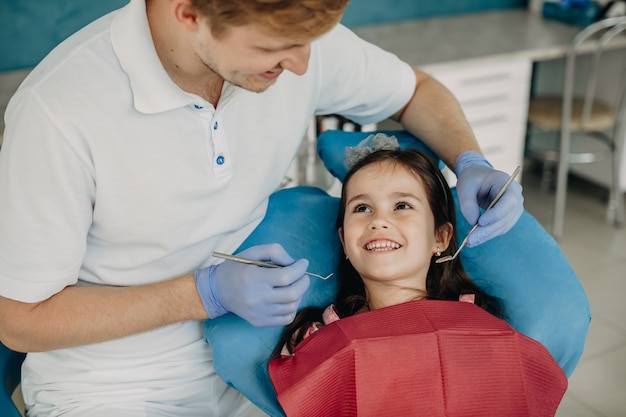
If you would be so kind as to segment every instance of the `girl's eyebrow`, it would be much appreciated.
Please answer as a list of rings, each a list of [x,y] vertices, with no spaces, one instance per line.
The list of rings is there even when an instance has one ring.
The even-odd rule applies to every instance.
[[[394,198],[405,198],[409,197],[418,200],[420,199],[414,194],[409,192],[404,192],[399,191],[389,194]],[[346,205],[350,205],[353,201],[357,200],[361,200],[369,198],[369,194],[363,193],[354,196],[348,200],[347,201]]]
[[[397,193],[393,193],[394,197],[394,198],[403,199],[401,198],[411,199],[416,202],[420,204],[424,204],[428,207],[428,196],[424,196],[424,195],[420,197],[419,195],[409,192],[395,192]]]
[[[408,192],[395,192],[391,194],[394,197],[399,198],[406,197],[410,197],[415,199],[419,199],[415,194]]]
[[[368,195],[364,193],[362,193],[354,196],[348,200],[347,201],[346,205],[352,204],[351,203],[355,200],[359,200],[366,199]]]

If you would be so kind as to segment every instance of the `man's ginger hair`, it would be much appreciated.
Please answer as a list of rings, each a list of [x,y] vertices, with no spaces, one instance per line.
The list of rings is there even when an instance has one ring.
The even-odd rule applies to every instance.
[[[258,25],[272,33],[283,36],[304,37],[317,37],[329,31],[340,19],[349,0],[192,0],[192,4],[204,15],[209,19],[213,36],[220,37],[228,27],[238,27],[250,24]]]

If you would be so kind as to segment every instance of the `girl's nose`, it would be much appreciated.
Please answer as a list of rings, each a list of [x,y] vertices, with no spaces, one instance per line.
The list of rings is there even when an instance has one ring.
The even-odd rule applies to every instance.
[[[369,228],[373,230],[380,229],[387,229],[388,227],[388,222],[383,218],[377,216],[373,219],[372,220],[369,225]]]

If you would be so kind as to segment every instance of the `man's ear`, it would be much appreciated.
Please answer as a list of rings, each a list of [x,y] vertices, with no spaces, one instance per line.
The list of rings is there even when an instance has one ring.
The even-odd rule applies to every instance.
[[[446,222],[445,224],[439,227],[435,234],[435,242],[437,246],[439,251],[444,252],[448,247],[450,243],[452,237],[452,233],[454,232],[452,224],[450,222]]]
[[[188,30],[190,31],[194,31],[197,29],[199,17],[199,12],[197,8],[193,6],[191,0],[172,0],[171,5],[171,9],[173,12],[176,21]]]

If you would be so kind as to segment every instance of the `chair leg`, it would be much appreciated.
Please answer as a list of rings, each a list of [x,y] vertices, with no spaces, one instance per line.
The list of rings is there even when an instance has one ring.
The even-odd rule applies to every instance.
[[[558,165],[556,187],[556,192],[553,219],[553,237],[558,240],[562,238],[563,234],[565,215],[566,198],[568,175],[568,163],[562,158]]]
[[[607,209],[607,222],[619,227],[625,226],[626,222],[626,217],[624,211],[624,195],[618,190],[612,190],[610,193],[609,201]]]
[[[607,210],[607,221],[614,224],[616,226],[624,226],[626,222],[624,208],[624,197],[620,186],[619,169],[620,155],[616,154],[619,149],[613,149],[611,160],[611,184],[609,196],[609,200]]]
[[[549,193],[554,183],[554,176],[555,166],[554,162],[548,160],[544,160],[542,164],[542,169],[540,185],[540,190],[545,193]]]
[[[616,220],[616,225],[622,227],[626,225],[626,214],[624,204],[624,194],[618,188],[617,201],[616,209],[617,213]]]
[[[615,138],[613,154],[614,178],[614,185],[616,197],[616,223],[618,226],[622,226],[626,225],[626,210],[624,200],[624,194],[622,191],[621,177],[622,165],[624,161],[624,156],[626,136],[626,125],[623,120],[620,120],[618,124],[616,125],[613,138]],[[625,77],[622,81],[626,81]]]

